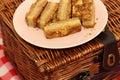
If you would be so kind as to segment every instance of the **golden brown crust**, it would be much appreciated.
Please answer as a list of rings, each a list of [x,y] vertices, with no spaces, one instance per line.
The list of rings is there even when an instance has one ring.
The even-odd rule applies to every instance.
[[[75,33],[81,31],[81,24],[79,18],[71,18],[73,19],[63,20],[65,21],[60,21],[46,25],[44,28],[44,32],[46,37],[47,38],[51,39],[50,38],[60,37]]]
[[[72,0],[72,17],[79,17],[81,19],[82,23],[83,26],[87,28],[91,28],[94,27],[95,23],[95,8],[93,0]]]
[[[58,11],[57,15],[57,19],[60,20],[65,20],[70,18],[71,14],[71,0],[60,0]]]
[[[25,17],[27,25],[32,27],[36,27],[36,23],[37,19],[40,15],[43,9],[47,3],[47,0],[37,0],[35,3],[34,2],[30,8],[29,12],[25,14],[27,15]]]
[[[72,0],[72,17],[81,17],[81,13],[83,8],[82,5],[83,5],[83,1],[81,0]]]
[[[85,3],[93,3],[93,0],[82,0],[84,4]]]
[[[58,7],[58,3],[52,2],[48,2],[47,6],[45,8],[42,13],[37,22],[38,23],[38,27],[42,28],[48,23],[50,22],[48,21],[52,21],[50,20],[54,17],[53,16],[55,13]]]
[[[87,28],[91,28],[94,27],[95,23],[95,9],[94,2],[90,2],[94,0],[88,0],[88,3],[87,1],[83,4],[84,8],[84,10],[82,12],[82,25]]]

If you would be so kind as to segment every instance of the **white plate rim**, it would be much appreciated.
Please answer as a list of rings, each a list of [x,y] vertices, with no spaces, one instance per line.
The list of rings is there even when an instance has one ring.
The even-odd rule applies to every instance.
[[[68,36],[56,38],[50,39],[46,39],[44,34],[42,30],[34,28],[32,28],[28,27],[25,21],[25,17],[26,11],[27,13],[32,3],[36,1],[34,0],[25,0],[25,1],[20,4],[20,5],[16,10],[13,17],[13,23],[15,30],[19,36],[29,43],[30,43],[36,46],[44,48],[54,49],[58,49],[69,48],[84,44],[85,43],[93,39],[102,32],[102,31],[105,27],[107,23],[108,17],[108,15],[107,10],[105,6],[102,2],[103,1],[98,0],[94,0],[95,4],[95,8],[96,8],[95,10],[96,24],[94,28],[86,29],[82,27],[82,31]],[[40,35],[40,39],[39,37],[38,39],[39,36],[37,36],[37,38],[35,38],[34,35],[39,35],[38,34]],[[81,35],[85,34],[84,37],[82,36]],[[38,41],[40,40],[42,39],[42,41]],[[29,33],[34,33],[32,34]],[[72,39],[77,39],[75,40]]]

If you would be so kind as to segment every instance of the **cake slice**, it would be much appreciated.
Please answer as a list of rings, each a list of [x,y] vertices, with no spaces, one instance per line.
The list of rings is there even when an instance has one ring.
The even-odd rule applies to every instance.
[[[39,24],[37,26],[42,29],[43,27],[51,21],[55,13],[58,8],[58,3],[54,2],[48,2],[40,17],[39,16],[37,23]]]
[[[72,17],[81,17],[81,14],[83,2],[82,0],[72,0]]]
[[[94,1],[92,0],[83,0],[83,9],[81,18],[82,20],[82,25],[87,28],[91,28],[94,27],[95,23],[95,10]]]
[[[93,3],[93,0],[82,0],[83,3]]]
[[[91,28],[94,27],[95,23],[95,10],[94,1],[92,0],[72,0],[72,17],[79,17],[80,18],[82,22],[81,22],[83,26],[87,28]]]
[[[32,27],[36,27],[36,23],[37,19],[41,13],[43,9],[47,3],[47,0],[37,0],[35,3],[34,2],[30,8],[29,12],[25,14],[27,15],[25,17],[27,25]]]
[[[70,18],[71,16],[71,0],[60,0],[58,11],[57,15],[57,19],[60,20],[65,20]]]
[[[72,18],[67,20],[57,21],[57,22],[46,25],[43,30],[44,30],[44,31],[46,38],[50,39],[53,38],[60,37],[75,33],[81,31],[81,24],[79,18]]]

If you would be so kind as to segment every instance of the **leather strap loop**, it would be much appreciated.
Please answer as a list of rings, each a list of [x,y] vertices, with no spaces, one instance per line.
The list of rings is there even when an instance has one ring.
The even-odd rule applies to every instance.
[[[103,69],[108,70],[109,70],[118,64],[119,60],[119,54],[118,49],[117,42],[115,38],[115,37],[112,32],[111,33],[106,25],[105,31],[103,32],[98,36],[97,35],[97,39],[101,41],[104,45],[104,50],[102,58],[102,65]]]

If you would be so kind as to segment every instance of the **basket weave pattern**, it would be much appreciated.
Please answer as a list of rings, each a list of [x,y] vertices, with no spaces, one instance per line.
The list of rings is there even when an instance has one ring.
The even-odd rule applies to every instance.
[[[91,62],[92,60],[97,54],[102,52],[104,46],[103,45],[100,41],[98,41],[95,39],[85,44],[72,48],[59,50],[55,49],[57,50],[46,49],[34,46],[26,42],[18,36],[14,29],[12,19],[13,19],[13,15],[16,9],[24,0],[11,0],[3,1],[5,0],[0,0],[0,15],[2,22],[5,27],[3,28],[2,29],[4,44],[5,48],[5,52],[8,57],[10,57],[16,68],[23,77],[24,78],[27,80],[37,80],[50,79],[50,78],[54,80],[58,79],[61,77],[62,77],[65,79],[67,79],[71,77],[71,75],[73,75],[77,73],[77,71],[89,69],[87,70],[91,70],[91,74],[92,72],[93,74],[99,72],[99,69],[95,69],[94,66],[96,66],[100,67],[100,64],[97,63],[95,64]],[[120,0],[102,0],[104,4],[105,4],[108,11],[109,17],[107,25],[112,33],[114,34],[116,39],[118,42],[118,46],[119,48],[120,40],[120,4]],[[86,66],[83,65],[87,63],[87,66],[85,65]],[[91,65],[94,65],[92,68]],[[72,70],[71,71],[71,72],[68,71]],[[57,74],[60,73],[62,74]],[[57,77],[52,77],[55,76]],[[69,64],[69,68],[68,66]]]

